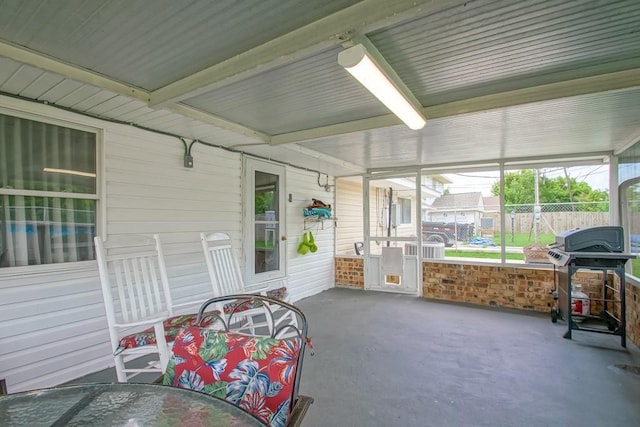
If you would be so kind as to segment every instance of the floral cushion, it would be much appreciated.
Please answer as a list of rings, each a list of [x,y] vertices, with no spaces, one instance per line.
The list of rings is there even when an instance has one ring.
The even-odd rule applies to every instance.
[[[272,298],[280,300],[284,300],[287,295],[287,287],[282,287],[280,288],[272,289],[266,291],[266,296]]]
[[[231,314],[236,306],[238,306],[235,312],[237,313],[246,310],[262,306],[262,301],[258,300],[247,300],[239,304],[233,302],[225,304],[223,308],[225,314]],[[266,296],[272,298],[279,300],[284,300],[287,295],[287,288],[285,287],[269,290],[266,291]]]
[[[118,347],[114,353],[116,355],[127,349],[133,348],[146,345],[156,344],[156,340],[154,327],[152,326],[140,332],[128,335],[120,339]],[[197,318],[197,314],[185,314],[171,317],[163,321],[163,325],[165,332],[165,338],[168,343],[173,342],[181,329],[193,325]],[[201,326],[205,327],[214,323],[220,313],[218,310],[206,313],[201,322]]]
[[[233,332],[219,331],[192,326],[185,329],[176,337],[171,357],[164,378],[164,384],[203,392],[226,400],[253,414],[267,424],[273,427],[285,426],[289,418],[297,365],[302,342],[301,338],[281,339],[251,336]]]

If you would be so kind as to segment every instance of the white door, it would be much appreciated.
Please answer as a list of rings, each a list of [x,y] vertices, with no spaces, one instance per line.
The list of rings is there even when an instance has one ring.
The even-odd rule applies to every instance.
[[[365,289],[413,294],[419,294],[419,283],[421,283],[421,252],[415,249],[421,245],[420,229],[421,225],[421,199],[420,186],[416,186],[416,182],[420,182],[419,173],[393,175],[365,177],[364,199],[365,245],[364,251],[365,275]]]
[[[247,285],[273,279],[282,278],[286,275],[284,234],[285,206],[285,168],[281,165],[250,158],[245,158],[244,165],[244,249],[244,256]]]

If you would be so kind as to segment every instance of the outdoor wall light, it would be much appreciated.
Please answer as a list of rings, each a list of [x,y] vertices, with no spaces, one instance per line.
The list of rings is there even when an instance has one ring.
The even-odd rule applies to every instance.
[[[421,111],[415,106],[407,98],[393,82],[392,80],[374,60],[362,44],[358,44],[343,51],[338,54],[338,63],[357,79],[360,83],[376,97],[411,129],[416,130],[422,129],[426,125],[426,120]]]

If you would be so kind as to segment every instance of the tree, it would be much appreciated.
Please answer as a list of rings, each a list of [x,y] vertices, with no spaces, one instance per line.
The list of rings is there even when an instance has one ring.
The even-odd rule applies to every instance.
[[[257,192],[255,195],[255,214],[264,214],[266,211],[274,209],[274,191],[265,191],[263,192]]]
[[[541,173],[539,177],[539,204],[558,203],[591,202],[605,202],[600,204],[582,205],[579,210],[598,211],[608,211],[607,203],[609,199],[608,191],[593,189],[587,183],[582,181],[578,182],[574,177],[562,176],[550,178]],[[508,172],[504,174],[505,190],[505,205],[535,204],[535,170],[525,169],[515,172]],[[491,193],[497,197],[500,193],[500,184],[498,180],[492,186]]]

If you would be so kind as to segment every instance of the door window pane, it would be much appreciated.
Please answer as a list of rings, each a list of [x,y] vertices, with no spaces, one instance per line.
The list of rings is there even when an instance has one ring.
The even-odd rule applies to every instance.
[[[280,266],[279,253],[279,195],[278,191],[279,181],[278,175],[268,173],[260,171],[255,171],[255,191],[254,195],[255,205],[254,221],[255,225],[255,274],[279,270]]]

